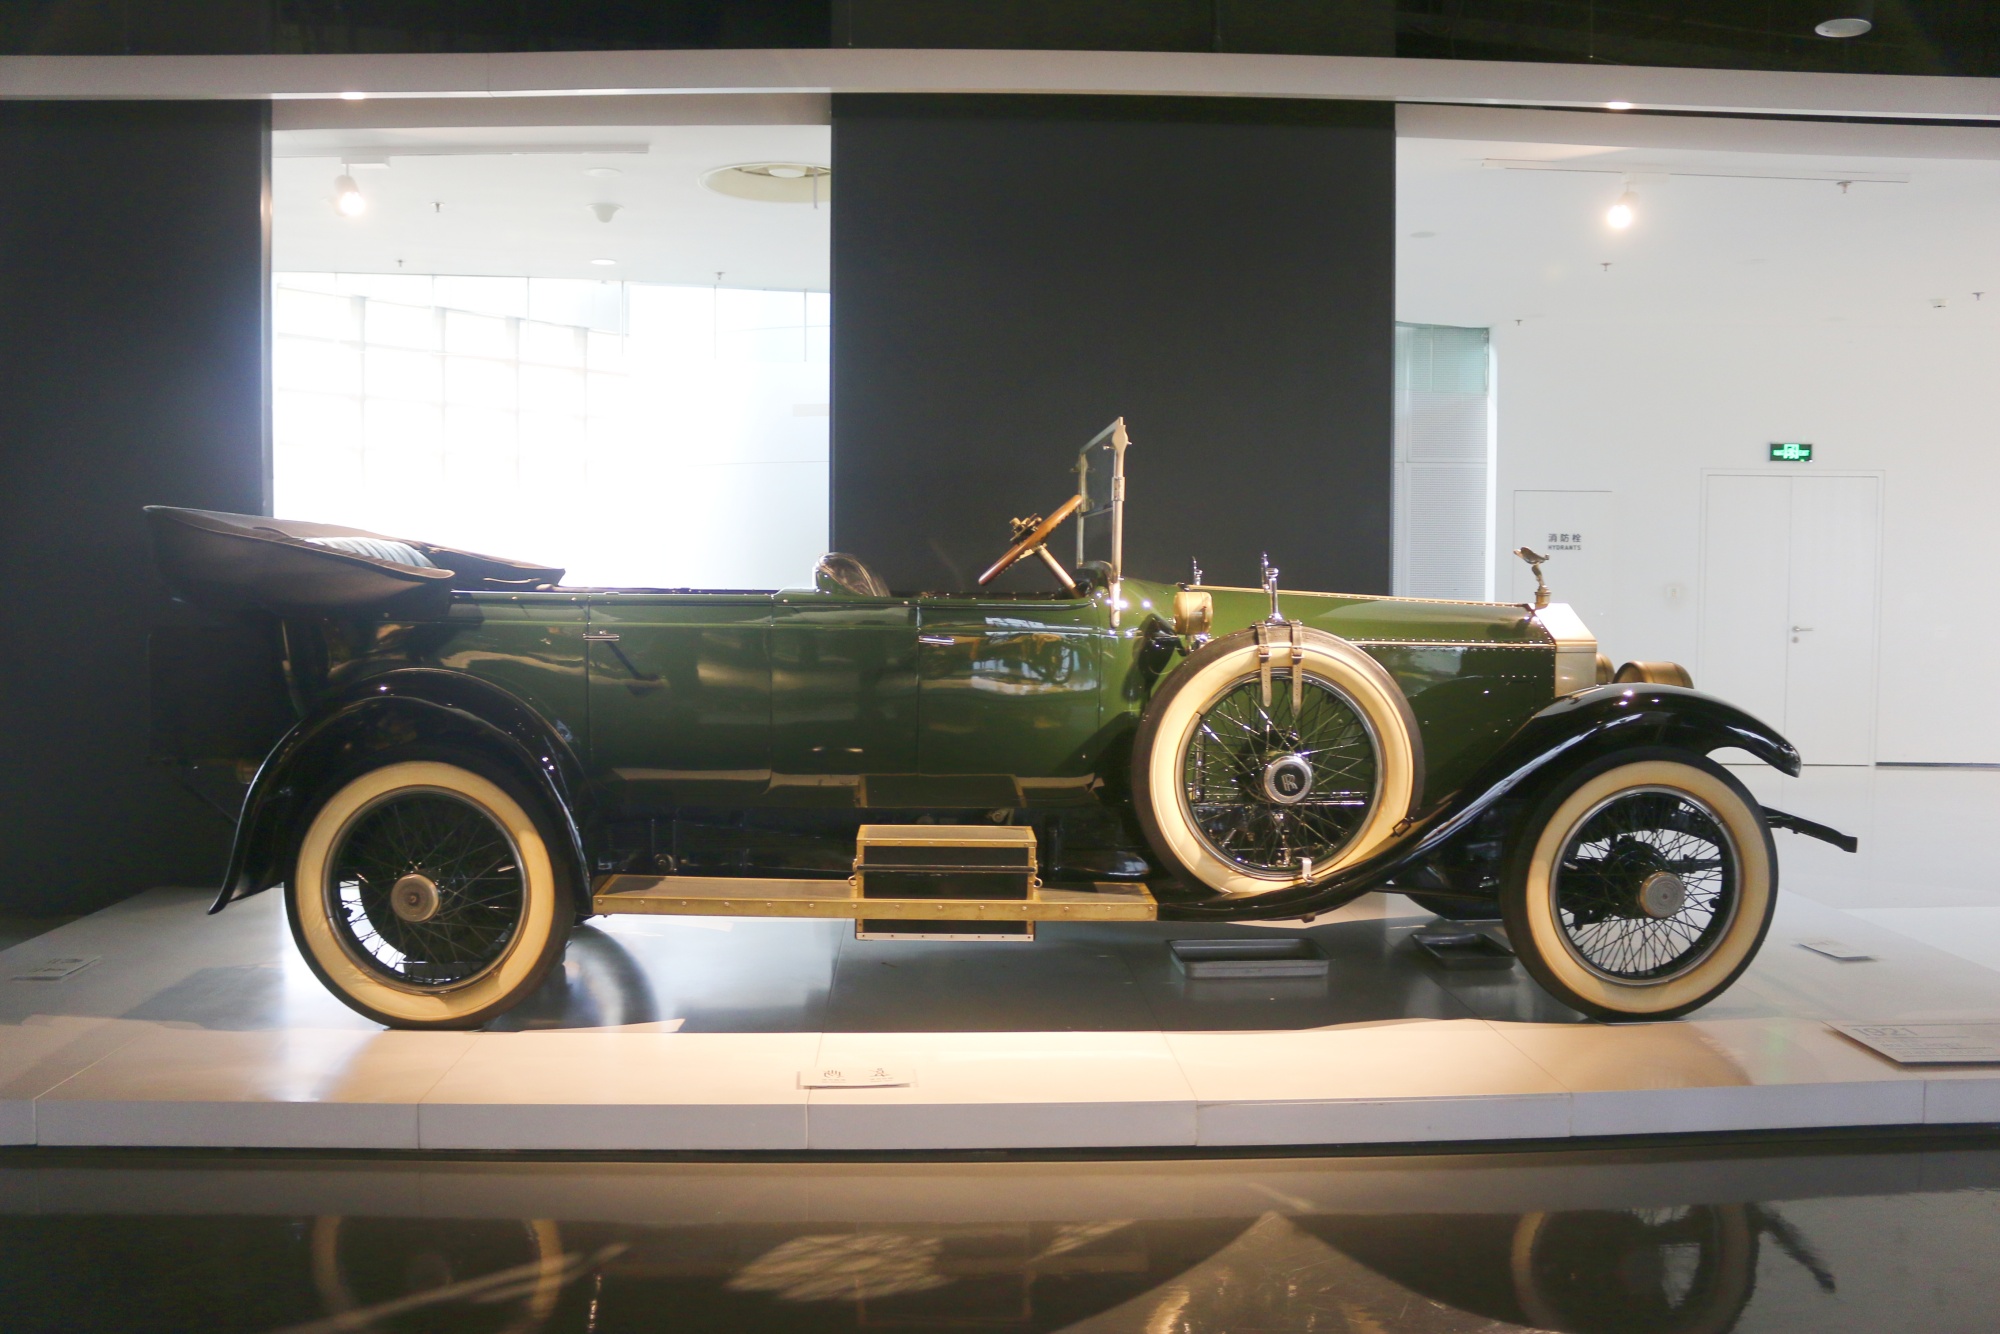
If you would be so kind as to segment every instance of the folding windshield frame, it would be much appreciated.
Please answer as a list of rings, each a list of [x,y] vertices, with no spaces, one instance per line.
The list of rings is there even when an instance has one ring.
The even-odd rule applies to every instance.
[[[1078,451],[1076,466],[1080,504],[1076,517],[1077,553],[1076,565],[1080,568],[1087,560],[1088,520],[1108,516],[1111,522],[1110,555],[1111,579],[1114,586],[1122,580],[1122,553],[1125,489],[1124,456],[1130,442],[1122,415],[1097,434]],[[1090,488],[1092,450],[1105,449],[1112,455],[1108,493],[1102,504],[1094,505]]]

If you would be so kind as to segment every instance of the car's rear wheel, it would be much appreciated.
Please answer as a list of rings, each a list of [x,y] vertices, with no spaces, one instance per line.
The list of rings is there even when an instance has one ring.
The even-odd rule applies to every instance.
[[[501,772],[456,755],[446,758],[387,758],[351,774],[323,795],[302,837],[286,900],[294,938],[315,974],[350,1007],[378,1022],[397,1028],[470,1028],[504,1012],[532,992],[561,957],[573,914],[570,881],[532,797]]]
[[[1280,628],[1267,679],[1254,633],[1241,632],[1203,647],[1172,675],[1149,706],[1134,739],[1133,778],[1136,813],[1155,854],[1185,883],[1232,895],[1256,894],[1326,877],[1379,847],[1408,813],[1421,781],[1421,762],[1408,705],[1392,678],[1360,649],[1334,636],[1306,629],[1301,635],[1295,684],[1291,646]]]
[[[1776,905],[1777,867],[1774,845],[1758,804],[1731,775],[1702,756],[1661,747],[1609,756],[1579,770],[1546,795],[1518,833],[1501,898],[1510,940],[1524,966],[1555,998],[1584,1013],[1607,1019],[1666,1019],[1697,1009],[1728,987],[1752,960],[1767,931]]]

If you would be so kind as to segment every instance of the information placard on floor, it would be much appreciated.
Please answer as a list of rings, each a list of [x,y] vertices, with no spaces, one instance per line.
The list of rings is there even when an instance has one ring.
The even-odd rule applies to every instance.
[[[2000,1022],[1960,1024],[1864,1024],[1835,1022],[1828,1026],[1883,1056],[1902,1065],[2000,1064]]]

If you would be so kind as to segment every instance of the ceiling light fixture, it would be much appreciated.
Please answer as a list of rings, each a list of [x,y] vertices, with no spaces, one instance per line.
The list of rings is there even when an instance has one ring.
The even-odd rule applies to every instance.
[[[1837,16],[1828,18],[1816,24],[1814,30],[1817,35],[1827,38],[1844,39],[1863,36],[1873,29],[1873,0],[1847,0],[1837,12]]]
[[[1613,111],[1628,111],[1633,109],[1634,105],[1631,101],[1614,100],[1606,103],[1606,108]]]
[[[595,202],[587,206],[600,223],[610,223],[623,206],[614,202]]]
[[[358,101],[365,100],[368,95],[363,91],[342,91],[339,95],[340,100],[349,101]]]
[[[704,174],[701,181],[708,189],[737,198],[766,202],[809,204],[816,207],[830,199],[831,171],[827,166],[803,162],[762,162],[739,164],[715,169]]]
[[[335,180],[334,208],[342,215],[351,218],[360,216],[367,210],[368,202],[352,175],[344,171]]]
[[[1606,223],[1615,230],[1623,230],[1629,228],[1636,216],[1636,194],[1628,188],[1610,208],[1605,215]]]
[[[589,261],[593,266],[613,266],[618,262],[614,259],[608,258],[594,258]]]

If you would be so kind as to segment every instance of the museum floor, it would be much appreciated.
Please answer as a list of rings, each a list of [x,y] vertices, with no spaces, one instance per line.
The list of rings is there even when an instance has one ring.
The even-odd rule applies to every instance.
[[[204,891],[156,889],[0,953],[0,1143],[45,1145],[576,1151],[901,1151],[1379,1145],[1802,1128],[2000,1123],[2000,1067],[1902,1069],[1827,1028],[1826,1021],[2000,1020],[2000,899],[1973,843],[2000,794],[2000,771],[1817,771],[1798,783],[1753,774],[1767,801],[1860,833],[1859,858],[1782,834],[1786,892],[1763,955],[1731,991],[1688,1021],[1615,1027],[1582,1022],[1544,997],[1517,968],[1456,971],[1430,964],[1408,939],[1428,918],[1397,897],[1373,896],[1305,930],[1333,961],[1326,978],[1190,981],[1176,971],[1165,942],[1205,934],[1270,938],[1271,928],[1060,924],[1028,943],[857,941],[845,922],[603,917],[575,936],[562,977],[502,1023],[479,1033],[386,1033],[336,1004],[296,959],[275,893],[206,917]],[[901,1087],[805,1088],[805,1073],[855,1065],[888,1067]],[[1872,958],[1842,963],[1798,944],[1827,937]],[[22,980],[58,958],[92,961],[59,981]],[[1957,839],[1919,839],[1908,830],[1963,830]]]
[[[1848,1135],[1801,1146],[1765,1142],[1584,1151],[992,1162],[552,1160],[108,1150],[0,1149],[0,1327],[26,1334],[394,1331],[487,1334],[987,1329],[1092,1334],[1489,1334],[1523,1328],[1591,1334],[1991,1329],[2000,1280],[1990,1259],[2000,1245],[2000,1149],[1987,1139]]]
[[[2000,888],[1982,851],[2000,771],[1849,770],[1748,776],[1770,803],[1858,833],[1859,857],[1784,835],[1785,893],[1763,956],[1728,995],[1687,1021],[1607,1028],[1555,1007],[1514,968],[1458,971],[1429,963],[1410,938],[1430,920],[1399,897],[1373,897],[1303,930],[1332,958],[1326,978],[1187,980],[1164,942],[1202,934],[1264,939],[1296,928],[1058,927],[1033,944],[867,942],[832,922],[613,918],[578,933],[561,978],[505,1024],[476,1034],[384,1033],[333,1002],[295,959],[275,894],[205,917],[205,891],[159,889],[0,950],[0,1168],[0,1328],[30,1330],[554,1331],[941,1328],[1215,1334],[1269,1331],[1985,1330],[2000,1288],[1989,1259],[2000,1240],[2000,1067],[1904,1070],[1836,1034],[1827,1020],[2000,1021]],[[806,1090],[801,1074],[855,1061],[891,1066],[903,1087]],[[1873,957],[1845,963],[1799,946],[1809,938]]]

